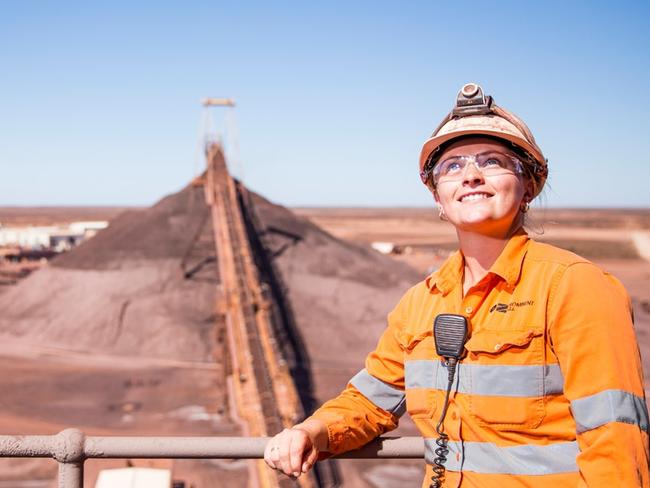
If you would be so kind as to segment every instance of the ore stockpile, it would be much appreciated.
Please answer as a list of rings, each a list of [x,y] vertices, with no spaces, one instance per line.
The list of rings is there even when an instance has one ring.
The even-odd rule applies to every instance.
[[[0,381],[4,392],[0,428],[11,434],[54,433],[71,425],[99,435],[241,435],[243,429],[226,385],[232,369],[223,313],[216,306],[221,289],[215,231],[202,184],[194,183],[145,210],[124,212],[112,221],[110,227],[79,247],[63,255],[0,295],[0,338],[0,360],[6,373]],[[404,291],[421,278],[411,269],[369,249],[336,239],[310,222],[236,184],[238,204],[266,297],[272,302],[273,332],[282,360],[286,362],[299,394],[302,408],[307,413],[340,390],[363,365],[364,356],[374,347],[385,325],[385,317]],[[336,461],[320,473],[315,486],[381,487],[421,482],[421,463],[361,461]],[[218,461],[175,460],[174,477],[191,481],[196,486],[245,486],[248,473],[245,461]],[[54,479],[55,464],[44,461],[1,460],[0,480],[23,480]],[[106,466],[87,463],[87,486],[92,486],[97,470]]]

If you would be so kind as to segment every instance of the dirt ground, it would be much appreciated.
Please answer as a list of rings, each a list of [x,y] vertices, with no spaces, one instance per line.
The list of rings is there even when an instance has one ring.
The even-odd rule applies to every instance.
[[[0,375],[0,389],[3,393],[0,402],[0,433],[12,435],[52,435],[70,426],[77,426],[89,435],[210,435],[233,436],[240,435],[239,427],[227,420],[227,398],[223,389],[224,368],[214,364],[197,365],[175,361],[157,361],[123,358],[117,364],[114,357],[83,354],[44,348],[29,348],[3,343],[0,353],[0,369],[12,373]],[[244,486],[247,476],[246,461],[221,461],[179,460],[174,462],[174,478],[186,481],[188,486]],[[55,461],[40,459],[0,459],[0,487],[33,487],[54,488],[57,468]],[[127,460],[90,460],[85,463],[85,486],[93,487],[100,468],[127,467]],[[172,461],[135,461],[140,465],[162,467]]]

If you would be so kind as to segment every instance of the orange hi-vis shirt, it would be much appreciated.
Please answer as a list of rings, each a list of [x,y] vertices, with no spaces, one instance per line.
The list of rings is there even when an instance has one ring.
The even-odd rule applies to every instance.
[[[486,276],[463,296],[462,285],[464,262],[460,251],[451,256],[439,270],[409,290],[388,317],[388,325],[375,350],[367,358],[365,367],[338,397],[326,403],[312,415],[328,424],[329,451],[335,454],[356,448],[396,427],[400,415],[408,410],[425,440],[426,475],[422,487],[429,486],[436,446],[436,427],[442,410],[447,386],[447,368],[436,353],[433,335],[433,320],[440,313],[462,314],[470,320],[470,335],[465,346],[468,353],[458,364],[443,428],[449,439],[444,488],[569,487],[650,487],[648,422],[641,363],[633,326],[629,299],[621,283],[586,260],[570,252],[531,240],[522,232],[512,237]]]

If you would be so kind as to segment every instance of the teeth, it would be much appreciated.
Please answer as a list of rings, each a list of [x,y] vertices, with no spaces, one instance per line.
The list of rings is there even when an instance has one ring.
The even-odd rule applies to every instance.
[[[461,202],[478,200],[480,199],[484,199],[488,197],[486,194],[480,193],[475,193],[477,194],[473,194],[467,195],[461,198]]]

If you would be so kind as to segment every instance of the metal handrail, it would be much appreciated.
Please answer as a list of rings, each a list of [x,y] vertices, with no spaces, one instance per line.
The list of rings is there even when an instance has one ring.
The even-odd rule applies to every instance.
[[[83,466],[86,459],[95,458],[137,458],[150,459],[173,458],[250,459],[262,459],[265,447],[270,438],[266,437],[153,437],[131,436],[86,436],[82,430],[71,428],[54,435],[0,436],[0,457],[25,457],[54,458],[59,462],[58,488],[83,488]],[[377,458],[422,459],[424,455],[424,443],[421,437],[380,437],[356,451],[352,451],[336,456],[340,458],[371,459]]]

